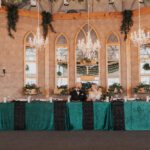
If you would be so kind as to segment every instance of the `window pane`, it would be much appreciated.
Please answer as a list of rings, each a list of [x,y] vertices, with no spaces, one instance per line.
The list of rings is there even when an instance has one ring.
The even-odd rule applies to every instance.
[[[35,48],[27,47],[26,48],[26,61],[36,61],[36,49]]]
[[[64,36],[60,36],[62,37],[59,37],[57,42],[55,42],[59,45],[56,45],[56,86],[58,87],[62,86],[66,85],[64,86],[68,85],[68,47],[64,46],[60,46],[59,44],[67,44],[67,41],[65,37]]]
[[[26,62],[26,75],[30,75],[33,76],[31,75],[36,75],[37,71],[36,70],[36,63],[28,62]]]
[[[141,45],[140,55],[140,59],[141,59],[140,63],[140,67],[141,81],[143,83],[150,84],[150,69],[149,69],[145,66],[149,66],[150,68],[150,44],[148,44],[150,43],[146,44],[142,46]]]
[[[108,86],[109,86],[115,83],[120,83],[120,70],[119,66],[120,66],[119,62],[120,58],[119,54],[120,46],[118,45],[108,45],[107,48],[107,66],[108,70],[107,71],[108,75],[107,78],[108,76],[107,82],[108,80]]]
[[[89,30],[88,29],[88,25],[85,25],[80,31],[77,36],[76,56],[76,81],[85,82],[95,82],[99,84],[100,83],[99,72],[100,72],[99,67],[99,49],[97,48],[98,42],[98,38],[95,32],[90,25]],[[91,42],[92,44],[86,45],[87,40],[89,39],[90,42],[90,38],[87,38],[87,36],[88,34],[91,38]],[[91,51],[86,51],[88,50],[84,48],[88,46],[89,46]],[[93,45],[94,49],[91,48],[92,45]],[[90,35],[87,33],[90,32]]]
[[[24,84],[36,84],[36,79],[34,78],[26,78],[26,83]]]

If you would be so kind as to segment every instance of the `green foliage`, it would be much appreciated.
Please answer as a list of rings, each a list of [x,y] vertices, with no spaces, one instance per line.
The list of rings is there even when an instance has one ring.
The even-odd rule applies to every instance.
[[[143,69],[146,70],[150,70],[150,64],[148,63],[146,63],[143,65]]]
[[[134,91],[134,93],[140,93],[141,89],[143,89],[145,93],[150,93],[150,85],[148,84],[141,83],[133,89]]]
[[[52,14],[49,12],[44,11],[40,14],[42,15],[42,20],[43,34],[44,39],[46,39],[48,32],[48,26],[50,28],[52,32],[56,33],[51,23],[52,23],[53,19],[52,18]]]
[[[13,4],[9,4],[11,5],[7,5],[7,19],[8,33],[10,37],[14,38],[14,37],[11,32],[13,30],[15,33],[16,31],[16,23],[17,23],[19,19],[18,10],[18,6],[17,6]]]
[[[57,74],[59,76],[63,75],[62,74],[62,72],[58,71]]]
[[[108,92],[109,93],[107,94],[112,96],[116,94],[120,94],[123,93],[123,89],[121,85],[117,83],[112,84],[114,85],[109,86]]]
[[[68,66],[68,64],[66,63],[59,63],[59,67],[60,66],[64,68],[67,68]]]
[[[24,89],[39,89],[39,87],[35,84],[26,84],[24,87]]]
[[[57,88],[60,89],[61,89],[60,95],[68,95],[69,93],[68,86],[67,85],[63,85]]]
[[[124,38],[125,41],[127,38],[127,36],[130,30],[133,25],[133,21],[132,18],[133,14],[132,10],[124,10],[122,13],[123,18],[121,28],[121,33],[125,35]]]
[[[119,63],[114,63],[116,64],[112,64],[108,65],[108,73],[113,73],[119,70]]]

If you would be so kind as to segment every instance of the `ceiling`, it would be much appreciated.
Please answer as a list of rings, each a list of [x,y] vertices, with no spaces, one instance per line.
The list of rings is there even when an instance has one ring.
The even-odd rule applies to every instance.
[[[118,12],[122,11],[126,9],[137,9],[138,7],[138,0],[114,0],[114,4],[109,4],[109,0],[89,0],[90,6],[90,11],[93,12]],[[56,0],[53,3],[50,1],[54,1],[54,0],[40,0],[40,10],[42,11],[44,10],[49,11],[53,13],[64,12],[66,12],[70,10],[75,10],[78,12],[87,11],[87,0],[83,0],[83,2],[78,2],[78,0],[67,0],[69,1],[69,5],[67,6],[64,5],[64,0]],[[17,3],[21,9],[24,9],[36,11],[37,9],[36,7],[32,7],[30,1],[31,0],[2,0],[2,2],[5,6],[7,3],[8,2],[17,1],[21,1]],[[150,0],[142,0],[144,3],[141,4],[141,7],[149,7],[150,5]]]

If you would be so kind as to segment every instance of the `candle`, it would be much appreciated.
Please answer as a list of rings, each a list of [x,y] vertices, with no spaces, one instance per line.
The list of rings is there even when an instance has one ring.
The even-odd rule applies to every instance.
[[[70,103],[70,100],[71,96],[68,96],[67,102]]]
[[[49,99],[50,103],[54,102],[53,101],[51,96]]]
[[[31,100],[31,96],[30,97],[29,95],[27,100],[29,104]]]
[[[149,102],[149,96],[146,97],[146,102]]]
[[[124,99],[125,102],[127,102],[127,96],[125,96]]]
[[[109,102],[109,97],[107,95],[106,100],[106,102]]]
[[[6,103],[7,101],[7,97],[4,97],[3,102]]]

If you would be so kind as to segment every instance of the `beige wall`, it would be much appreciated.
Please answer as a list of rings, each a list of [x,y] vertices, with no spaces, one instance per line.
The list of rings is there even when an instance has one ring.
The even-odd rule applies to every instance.
[[[24,46],[23,41],[25,36],[27,32],[31,31],[35,32],[36,28],[36,19],[29,17],[20,17],[19,23],[17,25],[17,33],[15,33],[15,39],[11,39],[8,35],[6,25],[7,24],[6,20],[6,16],[4,13],[0,13],[0,68],[5,67],[7,72],[5,77],[0,77],[0,98],[5,96],[16,97],[22,97],[22,88],[24,84]],[[123,39],[123,35],[120,35],[121,18],[117,17],[113,17],[109,18],[106,18],[99,19],[91,19],[91,24],[96,30],[101,42],[102,47],[100,53],[100,64],[101,70],[100,77],[102,86],[106,87],[106,37],[108,37],[109,33],[113,31],[120,37],[121,51],[121,83],[126,91],[128,86],[128,92],[131,93],[131,89],[137,85],[139,81],[138,50],[133,44],[129,45],[130,41],[125,43]],[[54,20],[53,25],[57,33],[49,33],[49,44],[45,52],[44,50],[39,51],[38,62],[38,82],[40,87],[42,87],[44,93],[48,94],[52,92],[55,86],[55,39],[60,33],[64,33],[68,37],[69,41],[69,68],[70,66],[69,72],[70,76],[69,81],[70,79],[69,87],[73,86],[75,82],[75,37],[81,26],[82,26],[88,21],[79,19],[80,20],[71,19],[73,20]],[[147,15],[142,16],[142,23],[143,27],[150,27],[150,14],[145,14]],[[133,25],[132,31],[137,29],[137,25]],[[135,24],[137,23],[137,16],[134,19]],[[45,69],[49,67],[49,70]],[[127,58],[130,57],[131,59]],[[128,85],[131,84],[131,86]]]

